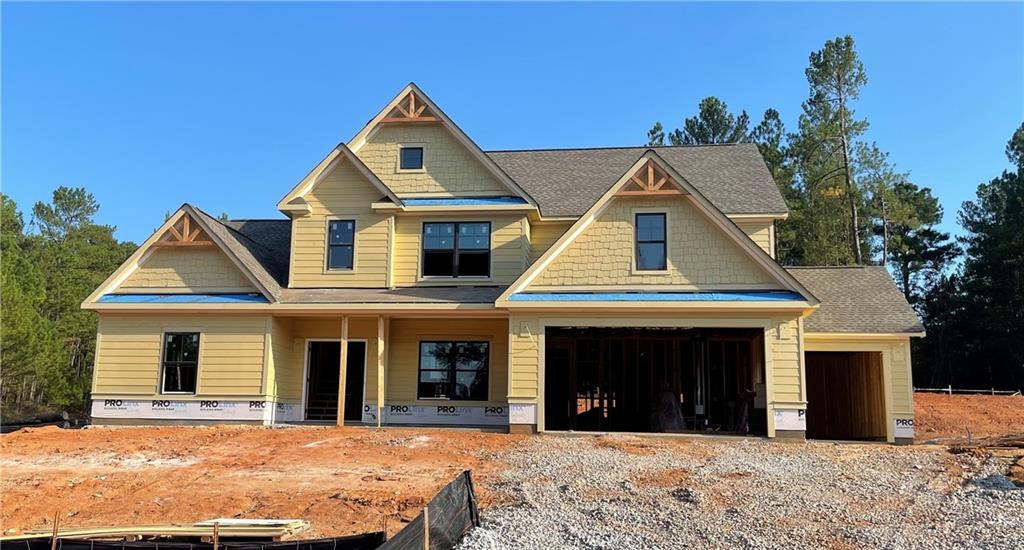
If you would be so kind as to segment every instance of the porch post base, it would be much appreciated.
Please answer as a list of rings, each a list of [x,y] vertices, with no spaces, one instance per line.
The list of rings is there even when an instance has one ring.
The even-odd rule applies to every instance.
[[[806,440],[806,432],[803,430],[775,430],[775,438],[780,440],[793,441],[802,441]]]

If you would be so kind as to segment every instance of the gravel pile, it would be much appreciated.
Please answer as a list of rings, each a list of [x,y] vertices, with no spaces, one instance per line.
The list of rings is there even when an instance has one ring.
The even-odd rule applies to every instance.
[[[1006,464],[970,455],[952,455],[936,447],[903,447],[817,443],[789,444],[759,440],[661,440],[625,436],[579,437],[540,436],[496,457],[511,465],[492,489],[508,494],[510,505],[483,510],[481,527],[471,531],[460,547],[470,549],[529,548],[668,548],[695,547],[783,548],[845,545],[886,548],[1021,548],[1024,543],[1024,493],[1001,474]]]

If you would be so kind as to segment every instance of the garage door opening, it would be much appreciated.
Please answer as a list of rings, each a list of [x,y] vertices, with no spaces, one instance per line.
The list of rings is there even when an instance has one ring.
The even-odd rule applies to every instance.
[[[766,397],[763,349],[763,329],[701,329],[547,328],[545,335],[545,430],[652,432],[657,433],[716,433],[743,435],[764,435],[766,431]]]
[[[807,437],[818,439],[859,440],[886,440],[884,388],[881,352],[806,352],[805,359],[807,394]]]

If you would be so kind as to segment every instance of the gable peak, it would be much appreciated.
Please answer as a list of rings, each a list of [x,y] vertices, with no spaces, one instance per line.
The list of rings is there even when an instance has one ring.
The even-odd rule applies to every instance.
[[[203,229],[200,224],[195,221],[190,214],[186,212],[181,215],[179,219],[167,227],[166,231],[153,243],[153,247],[211,247],[215,245]]]
[[[622,187],[615,195],[619,196],[648,196],[681,195],[686,194],[672,176],[652,158],[647,158],[645,162],[637,168]]]
[[[436,114],[424,99],[424,96],[411,84],[406,92],[386,115],[381,122],[437,122],[438,118]]]

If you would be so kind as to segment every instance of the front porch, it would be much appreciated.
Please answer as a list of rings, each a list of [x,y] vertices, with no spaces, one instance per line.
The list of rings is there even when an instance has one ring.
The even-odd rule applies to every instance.
[[[272,318],[271,345],[272,351],[268,369],[268,397],[276,403],[271,423],[311,422],[344,425],[435,425],[506,428],[508,424],[507,398],[508,380],[508,320],[503,317],[452,318],[345,315],[341,316],[279,317]]]

